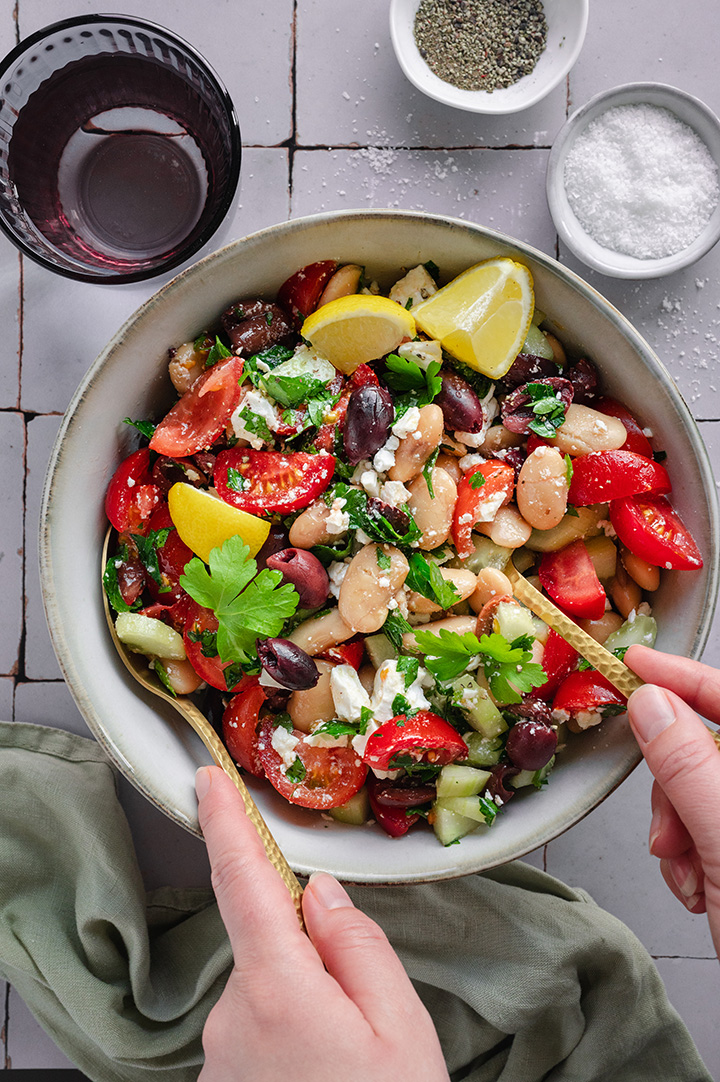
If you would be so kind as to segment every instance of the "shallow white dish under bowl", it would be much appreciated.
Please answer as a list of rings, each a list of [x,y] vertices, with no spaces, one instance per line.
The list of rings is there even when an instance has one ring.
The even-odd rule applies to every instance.
[[[707,558],[702,572],[667,572],[653,604],[660,628],[658,648],[699,657],[708,634],[717,591],[718,567],[710,555],[717,551],[718,521],[713,473],[698,430],[674,383],[644,340],[622,315],[578,277],[544,254],[494,231],[454,219],[411,212],[359,211],[324,214],[280,224],[229,245],[184,271],[142,306],[125,324],[88,371],[65,416],[51,457],[44,494],[40,548],[44,600],[53,642],[67,682],[92,732],[124,775],[175,822],[198,834],[193,778],[196,768],[209,760],[203,744],[170,707],[143,692],[129,676],[113,647],[105,622],[100,585],[100,555],[106,526],[103,510],[105,488],[119,461],[135,447],[135,435],[122,419],[161,416],[175,400],[167,372],[167,348],[193,338],[235,300],[260,296],[271,298],[288,275],[308,263],[327,258],[363,264],[386,290],[397,278],[400,269],[433,259],[445,282],[478,261],[501,255],[523,260],[533,274],[537,302],[563,340],[597,362],[606,392],[624,401],[658,435],[674,485],[673,500]],[[315,813],[287,804],[267,783],[247,778],[260,810],[293,868],[303,874],[320,868],[347,880],[371,883],[412,882],[455,877],[502,864],[537,848],[583,817],[618,785],[636,764],[640,755],[624,718],[618,717],[579,737],[572,737],[544,792],[516,796],[490,831],[471,835],[445,850],[429,830],[417,828],[403,839],[391,839],[376,826],[355,827],[326,821]]]
[[[709,251],[720,238],[720,202],[707,224],[690,246],[672,255],[654,259],[643,259],[613,251],[599,244],[583,227],[570,206],[564,184],[564,173],[567,156],[578,137],[586,130],[589,124],[608,110],[619,106],[645,104],[667,109],[696,132],[705,144],[720,172],[720,120],[702,101],[672,86],[655,83],[629,83],[598,94],[573,114],[560,131],[553,145],[548,162],[546,181],[547,200],[556,229],[565,244],[586,265],[608,276],[629,279],[642,279],[666,276],[694,263]]]
[[[511,114],[529,108],[541,100],[564,79],[577,60],[584,41],[588,22],[589,0],[542,0],[548,28],[547,43],[533,71],[507,88],[496,89],[492,93],[460,89],[436,76],[421,55],[414,38],[414,20],[421,0],[390,0],[390,27],[392,44],[399,63],[405,75],[421,92],[442,103],[462,110],[491,115]]]

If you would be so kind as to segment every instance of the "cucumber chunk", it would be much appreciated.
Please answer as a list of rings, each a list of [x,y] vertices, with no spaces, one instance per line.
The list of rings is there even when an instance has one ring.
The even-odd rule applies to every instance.
[[[490,777],[490,772],[459,764],[450,764],[442,767],[436,783],[436,791],[437,799],[445,802],[446,798],[457,797],[471,797],[481,792],[485,787]]]
[[[500,711],[491,698],[489,692],[478,683],[471,675],[466,673],[452,682],[452,701],[462,712],[470,726],[487,737],[494,737],[506,731],[508,727]]]
[[[330,816],[336,821],[353,825],[363,825],[370,817],[370,808],[368,790],[364,786],[343,805],[329,809]]]
[[[531,785],[537,789],[541,789],[555,763],[555,756],[553,756],[545,766],[535,771],[529,770],[520,771],[520,773],[509,779],[510,786],[516,789]]]
[[[184,660],[186,656],[182,635],[158,619],[149,617],[139,613],[123,613],[117,616],[115,628],[118,638],[132,651],[150,656],[178,660]]]
[[[608,504],[574,508],[576,514],[566,514],[558,525],[548,530],[533,529],[530,537],[526,543],[526,547],[532,551],[541,552],[558,551],[577,539],[598,536],[602,529],[597,523],[608,516]]]
[[[495,616],[499,632],[511,643],[520,636],[536,637],[536,625],[534,616],[529,609],[523,607],[515,602],[506,602],[502,601],[497,605]]]
[[[433,820],[433,829],[439,841],[445,846],[452,844],[478,828],[479,824],[476,820],[456,813],[439,803],[435,803],[432,810]]]
[[[491,767],[499,763],[503,750],[503,741],[498,737],[488,737],[479,732],[475,731],[463,734],[463,738],[468,746],[468,762],[474,767]]]
[[[480,795],[449,798],[441,802],[444,809],[464,818],[473,820],[476,824],[490,825],[486,815],[483,811],[480,797]]]
[[[396,649],[384,633],[380,633],[365,637],[365,647],[371,664],[377,669],[382,665],[384,661],[394,659],[398,656]]]
[[[529,328],[527,336],[520,352],[527,354],[531,354],[545,359],[552,360],[554,355],[551,347],[545,335],[533,321]]]
[[[463,560],[457,557],[450,561],[447,566],[465,568],[476,574],[485,567],[492,567],[503,571],[512,555],[512,550],[497,545],[488,538],[475,533],[471,536],[476,550]]]
[[[606,649],[611,652],[618,649],[627,648],[632,645],[639,644],[650,647],[654,646],[657,633],[657,623],[651,615],[636,614],[633,621],[626,620],[618,630],[610,634],[604,644]]]

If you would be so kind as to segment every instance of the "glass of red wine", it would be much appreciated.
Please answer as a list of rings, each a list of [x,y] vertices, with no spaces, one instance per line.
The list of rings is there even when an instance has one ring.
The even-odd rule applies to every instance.
[[[54,23],[24,40],[0,64],[0,227],[24,254],[51,270],[78,280],[117,284],[142,280],[174,268],[199,250],[216,231],[232,203],[239,179],[241,155],[240,132],[232,101],[218,77],[194,49],[162,27],[125,15],[86,15]]]

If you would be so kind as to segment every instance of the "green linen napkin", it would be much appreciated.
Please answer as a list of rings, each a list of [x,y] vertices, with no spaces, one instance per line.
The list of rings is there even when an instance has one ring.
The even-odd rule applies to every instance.
[[[116,796],[114,772],[96,743],[65,732],[21,723],[0,723],[0,974],[12,984],[62,1051],[96,1082],[193,1082],[202,1064],[201,1031],[207,1014],[222,990],[231,964],[229,945],[211,891],[165,889],[145,895],[128,826]],[[671,1077],[675,1082],[711,1082],[686,1029],[669,1004],[652,960],[625,926],[596,906],[587,895],[517,862],[489,873],[448,882],[400,888],[350,888],[354,901],[384,927],[435,1021],[453,1080],[473,1082],[641,1082]]]

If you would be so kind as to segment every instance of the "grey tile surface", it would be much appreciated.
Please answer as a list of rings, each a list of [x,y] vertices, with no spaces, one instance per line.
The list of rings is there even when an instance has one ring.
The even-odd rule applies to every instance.
[[[245,143],[240,190],[226,222],[206,250],[277,221],[325,209],[394,207],[442,212],[505,231],[553,255],[558,244],[543,195],[548,148],[569,112],[601,90],[623,82],[650,79],[673,83],[697,95],[720,112],[715,56],[720,23],[716,0],[689,0],[681,9],[649,0],[604,0],[590,5],[590,26],[584,49],[565,86],[528,112],[494,119],[453,111],[420,95],[403,77],[389,42],[387,0],[337,4],[329,0],[273,0],[272,5],[251,4],[248,0],[210,0],[202,6],[179,0],[128,0],[123,10],[157,20],[192,42],[219,72],[236,104]],[[0,235],[0,324],[4,349],[0,369],[0,435],[3,451],[0,485],[0,717],[55,724],[86,736],[87,728],[61,678],[45,625],[36,560],[36,533],[43,476],[60,416],[90,363],[133,310],[168,279],[114,290],[65,281],[20,258]],[[712,1074],[720,1078],[720,1029],[717,1025],[718,971],[704,918],[688,916],[664,888],[655,859],[647,855],[650,777],[644,765],[589,817],[527,860],[589,891],[599,903],[627,922],[658,961],[670,998],[689,1025]],[[700,426],[716,469],[720,455],[720,247],[690,269],[666,279],[631,284],[592,273],[561,248],[560,259],[603,293],[640,329],[677,382]],[[119,792],[134,836],[146,886],[207,884],[208,868],[204,846],[157,812],[122,779]],[[21,35],[68,15],[98,10],[94,0],[0,0],[0,51],[7,51]],[[68,1065],[12,991],[8,1007],[7,1049],[14,1067],[62,1067]],[[720,614],[704,658],[720,667]],[[17,683],[7,675],[18,661]]]

